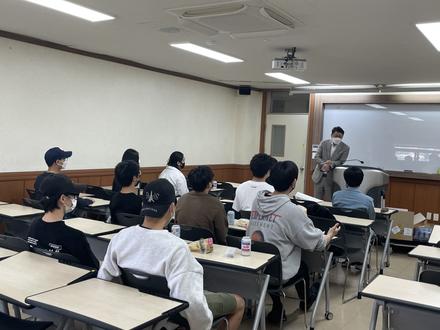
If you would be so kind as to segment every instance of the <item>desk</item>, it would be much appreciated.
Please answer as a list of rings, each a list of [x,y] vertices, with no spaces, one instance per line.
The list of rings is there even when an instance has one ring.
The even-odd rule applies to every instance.
[[[388,216],[388,217],[392,215],[393,214],[398,212],[398,210],[392,209],[388,209],[388,211],[382,211],[382,209],[380,208],[374,208],[376,215]],[[318,204],[325,207],[333,207],[332,202],[324,201],[320,202]]]
[[[430,284],[379,275],[362,292],[362,296],[375,299],[370,324],[370,330],[375,329],[378,315],[379,306],[383,305],[383,324],[390,329],[438,329],[438,324],[440,324],[440,287]]]
[[[25,302],[26,297],[67,285],[72,282],[92,272],[86,269],[75,267],[60,263],[55,259],[28,252],[22,252],[1,261],[0,262],[0,276],[2,285],[0,287],[0,298],[15,305],[26,308],[32,307],[30,304]]]
[[[433,229],[428,242],[430,244],[436,245],[439,241],[440,243],[440,225],[434,225]]]
[[[234,203],[234,200],[226,199],[221,199],[220,201],[223,203]]]
[[[5,205],[9,203],[6,202],[0,201],[0,205]]]
[[[373,220],[358,218],[349,217],[345,216],[338,215],[334,215],[337,221],[345,225],[350,225],[358,227],[370,227],[373,223],[374,222]]]
[[[25,300],[30,304],[62,315],[69,319],[75,319],[97,327],[108,329],[125,329],[142,328],[156,324],[160,321],[166,319],[171,315],[180,312],[188,307],[188,303],[142,293],[136,289],[111,282],[94,278],[54,290],[29,297]]]
[[[425,269],[427,264],[431,261],[435,261],[440,262],[440,248],[422,245],[419,245],[412,250],[407,254],[411,257],[414,257],[418,259],[417,262],[415,275],[414,279],[418,282],[421,271]]]
[[[232,185],[232,187],[236,189],[240,184],[241,183],[229,182],[225,182]]]
[[[18,252],[4,248],[0,247],[0,259],[4,259],[12,256],[18,254]]]
[[[27,235],[29,227],[33,220],[40,217],[44,214],[44,210],[36,209],[31,207],[15,204],[5,204],[0,206],[0,220],[5,223],[7,227],[6,230],[7,233],[27,240]]]
[[[94,198],[88,198],[90,199],[94,202],[90,205],[87,207],[95,208],[109,206],[110,202],[109,200],[106,200],[93,197]]]
[[[249,220],[247,219],[239,219],[239,220],[235,220],[234,225],[228,225],[229,229],[235,230],[241,232],[245,232],[247,231],[247,227],[245,227],[237,225],[237,222],[239,221],[243,221],[243,220],[247,221],[247,224],[249,224]]]
[[[276,257],[270,254],[260,253],[252,251],[250,256],[241,256],[240,252],[238,248],[234,258],[229,258],[224,256],[225,252],[228,247],[214,244],[214,249],[212,253],[207,254],[203,254],[196,252],[192,252],[193,256],[197,259],[204,269],[204,281],[205,289],[214,292],[226,292],[238,294],[247,299],[257,301],[257,309],[252,329],[256,330],[260,324],[260,329],[265,329],[265,299],[270,276],[264,274],[265,267]]]

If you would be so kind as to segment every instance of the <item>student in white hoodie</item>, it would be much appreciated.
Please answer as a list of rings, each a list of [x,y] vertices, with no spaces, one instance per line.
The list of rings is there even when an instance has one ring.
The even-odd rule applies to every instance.
[[[339,224],[332,227],[326,235],[320,230],[314,227],[313,223],[299,206],[292,203],[288,195],[294,190],[298,175],[298,167],[291,161],[278,162],[272,169],[268,181],[276,189],[273,193],[267,190],[259,192],[253,204],[247,235],[256,240],[268,242],[274,245],[279,249],[282,261],[283,282],[286,284],[295,282],[299,279],[305,277],[308,291],[304,292],[302,283],[296,286],[300,298],[307,296],[307,307],[301,301],[300,308],[304,310],[312,305],[316,297],[310,296],[309,283],[309,274],[306,264],[301,261],[301,249],[310,250],[322,250],[339,231]],[[272,310],[267,317],[270,322],[277,322],[281,319],[282,303],[279,295],[271,295],[273,302]]]
[[[119,232],[110,242],[102,265],[98,273],[98,279],[111,280],[121,275],[120,268],[127,268],[155,275],[166,277],[171,297],[189,302],[189,308],[182,312],[182,316],[188,320],[191,329],[203,330],[211,328],[213,317],[227,316],[229,321],[229,329],[239,329],[244,310],[244,299],[234,294],[203,292],[203,268],[192,255],[186,243],[182,240],[163,229],[167,226],[175,211],[175,196],[173,186],[165,179],[159,179],[146,185],[144,189],[144,207],[141,214],[145,216],[143,224],[127,228]]]

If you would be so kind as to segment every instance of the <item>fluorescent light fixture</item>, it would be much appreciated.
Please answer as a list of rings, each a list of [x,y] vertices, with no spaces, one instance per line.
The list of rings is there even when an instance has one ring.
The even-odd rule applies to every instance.
[[[414,121],[425,121],[423,119],[416,117],[408,117],[408,119],[410,119]]]
[[[61,12],[87,20],[91,22],[98,22],[110,20],[114,19],[115,17],[110,16],[74,3],[68,1],[62,0],[24,0],[31,3],[32,3]]]
[[[308,84],[310,83],[306,81],[284,73],[278,72],[274,72],[270,73],[266,73],[264,74],[270,77],[288,82],[295,85],[304,84]]]
[[[197,54],[203,56],[225,63],[230,63],[243,62],[243,60],[206,48],[190,43],[172,43],[174,44],[170,44],[170,46],[177,48]]]
[[[393,84],[387,85],[387,87],[402,88],[440,88],[440,83],[406,83],[404,84]]]
[[[339,85],[333,84],[335,85],[314,85],[297,87],[297,88],[313,90],[342,90],[361,89],[372,89],[377,88],[373,85]]]
[[[387,107],[377,104],[365,104],[368,106],[372,108],[379,109],[387,109]]]
[[[416,24],[416,26],[420,31],[431,43],[436,49],[436,50],[440,52],[440,22],[434,22],[430,23],[422,23]]]
[[[406,116],[406,114],[402,112],[395,111],[391,111],[390,113],[395,115],[402,116]]]

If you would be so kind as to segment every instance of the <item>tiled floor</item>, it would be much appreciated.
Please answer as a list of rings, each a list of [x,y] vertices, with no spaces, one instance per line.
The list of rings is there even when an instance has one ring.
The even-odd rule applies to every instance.
[[[324,303],[321,303],[317,315],[315,327],[316,330],[361,330],[368,329],[371,314],[372,300],[365,298],[353,300],[345,304],[342,304],[342,293],[344,274],[340,264],[337,267],[332,269],[330,273],[330,310],[334,315],[333,320],[326,320],[324,316]],[[385,270],[385,275],[408,279],[412,279],[414,274],[416,260],[408,257],[406,251],[401,250],[400,252],[394,252],[391,257],[391,266]],[[292,320],[285,323],[284,329],[288,330],[305,329],[303,314],[296,312]],[[350,272],[348,292],[350,296],[355,293],[359,272]],[[294,300],[289,300],[287,306],[288,314],[297,308],[298,302]],[[252,321],[247,320],[243,322],[242,329],[252,329]],[[272,330],[279,329],[279,327],[267,324],[267,329]],[[271,299],[267,299],[267,309],[270,310]],[[377,325],[377,329],[381,328],[380,317]],[[292,296],[296,295],[294,287],[291,292]],[[375,264],[374,257],[371,263]]]

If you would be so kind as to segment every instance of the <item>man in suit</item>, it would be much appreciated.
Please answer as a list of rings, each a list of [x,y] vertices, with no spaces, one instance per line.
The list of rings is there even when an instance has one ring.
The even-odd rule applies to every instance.
[[[314,158],[315,164],[315,168],[312,177],[314,184],[314,193],[316,198],[331,201],[333,193],[333,169],[338,166],[343,164],[347,159],[350,150],[349,146],[342,141],[344,134],[344,130],[340,127],[333,127],[330,139],[322,141]]]

